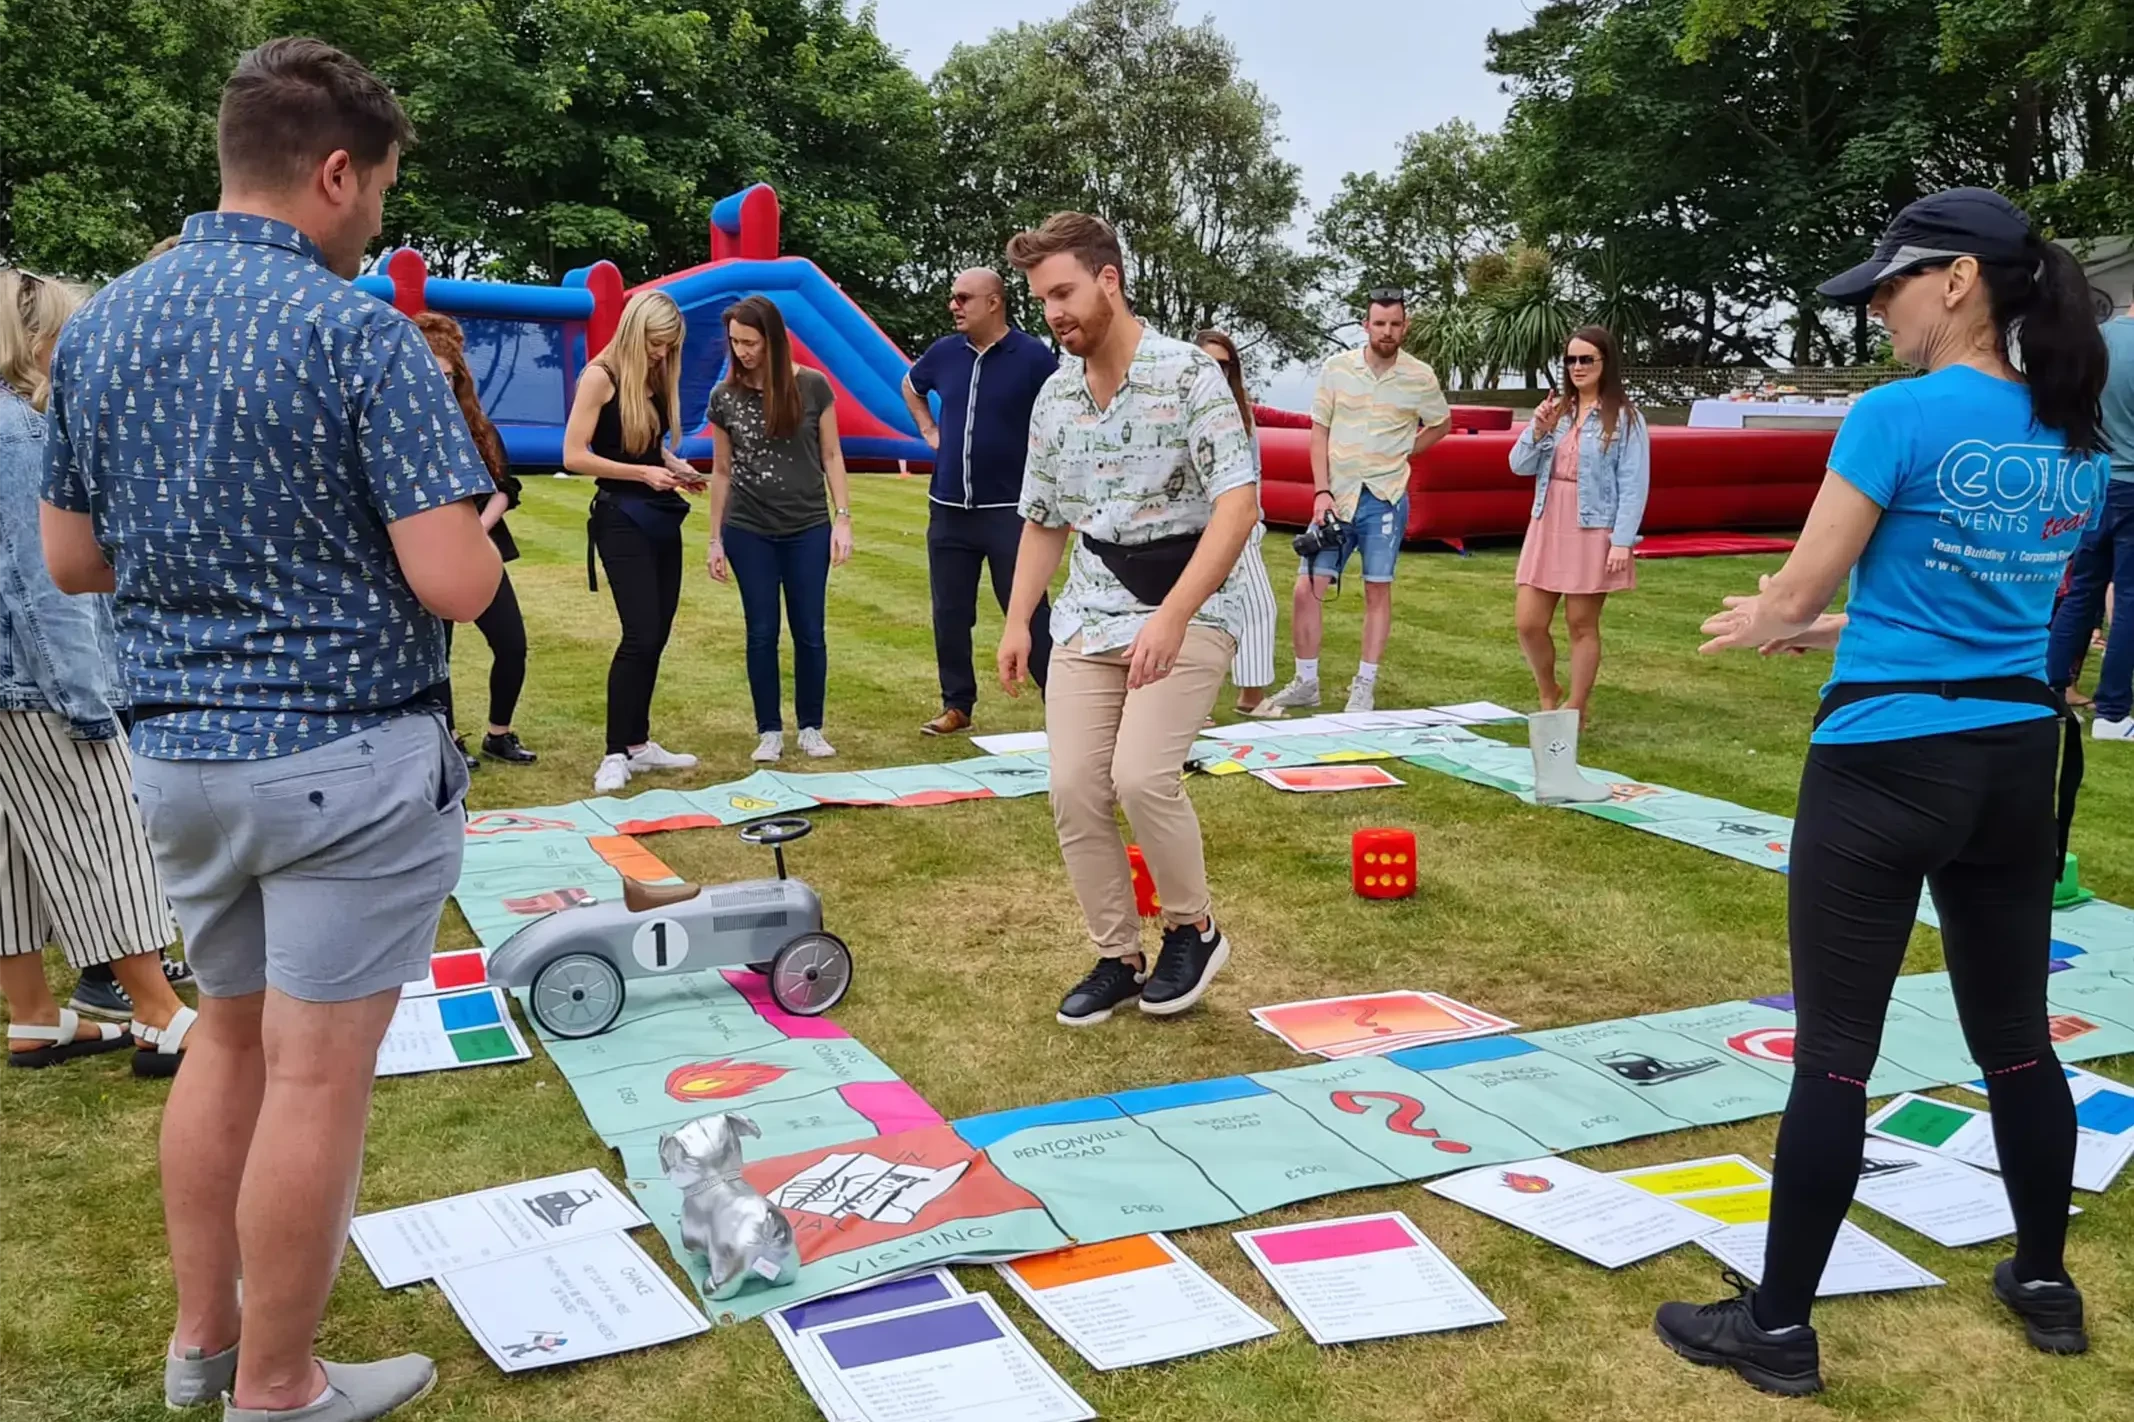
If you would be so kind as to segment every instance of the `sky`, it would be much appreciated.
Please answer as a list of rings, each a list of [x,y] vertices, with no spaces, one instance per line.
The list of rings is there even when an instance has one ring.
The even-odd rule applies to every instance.
[[[1391,170],[1404,136],[1459,117],[1487,131],[1499,127],[1508,106],[1497,77],[1486,72],[1486,35],[1493,29],[1515,29],[1526,23],[1532,0],[1179,0],[1179,17],[1188,24],[1210,15],[1238,49],[1241,71],[1279,107],[1285,155],[1300,166],[1305,197],[1317,208],[1333,196],[1346,173]],[[1071,8],[1071,0],[876,0],[877,29],[921,77],[930,78],[958,43],[980,43],[995,29],[1059,17]],[[1264,394],[1284,405],[1308,399],[1309,376],[1293,370],[1279,373]]]

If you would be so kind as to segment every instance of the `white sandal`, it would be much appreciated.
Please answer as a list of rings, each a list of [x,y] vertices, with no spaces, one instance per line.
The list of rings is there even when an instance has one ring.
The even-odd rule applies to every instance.
[[[61,1008],[57,1025],[10,1022],[5,1034],[12,1039],[45,1042],[49,1045],[21,1051],[9,1050],[9,1065],[14,1068],[41,1069],[75,1059],[117,1051],[133,1044],[133,1039],[127,1030],[110,1023],[89,1023],[95,1028],[96,1036],[77,1040],[82,1020],[73,1009]]]
[[[175,1075],[182,1063],[183,1043],[197,1017],[195,1009],[181,1005],[166,1027],[157,1030],[136,1019],[131,1024],[131,1031],[138,1045],[133,1064],[134,1074],[142,1077],[163,1078]]]

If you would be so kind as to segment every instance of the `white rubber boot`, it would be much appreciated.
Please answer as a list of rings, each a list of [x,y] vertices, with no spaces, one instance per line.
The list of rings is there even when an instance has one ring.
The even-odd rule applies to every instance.
[[[1594,803],[1611,799],[1611,786],[1587,779],[1579,769],[1577,757],[1579,714],[1575,709],[1531,713],[1527,719],[1535,772],[1535,798],[1541,804]]]

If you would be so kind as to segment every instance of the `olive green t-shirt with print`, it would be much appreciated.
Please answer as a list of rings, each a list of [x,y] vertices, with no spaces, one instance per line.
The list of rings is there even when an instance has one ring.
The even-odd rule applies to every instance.
[[[708,420],[728,433],[732,449],[730,491],[724,518],[733,526],[766,537],[785,537],[830,522],[821,445],[821,419],[834,403],[833,389],[822,374],[805,366],[795,371],[803,409],[796,431],[780,439],[766,434],[761,391],[724,382],[715,388],[709,404]]]

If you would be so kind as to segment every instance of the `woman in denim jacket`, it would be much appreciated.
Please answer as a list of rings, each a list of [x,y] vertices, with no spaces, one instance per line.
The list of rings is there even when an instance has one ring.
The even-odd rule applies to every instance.
[[[165,975],[161,951],[177,936],[131,796],[131,768],[120,722],[123,705],[113,618],[105,599],[60,594],[46,570],[39,531],[50,357],[59,329],[83,299],[71,285],[10,269],[0,272],[0,991],[7,1001],[9,1065],[34,1068],[132,1047],[136,1075],[168,1076],[177,1070],[192,1011],[181,1004]],[[59,1008],[47,985],[42,952],[53,939],[78,970],[108,964],[132,1003],[130,1029],[82,1020],[74,1007]]]
[[[1574,399],[1546,398],[1512,448],[1509,461],[1513,474],[1537,479],[1536,493],[1517,572],[1516,624],[1521,647],[1535,679],[1542,709],[1577,709],[1582,728],[1601,660],[1600,621],[1608,593],[1635,588],[1632,549],[1637,542],[1649,488],[1649,439],[1645,422],[1625,393],[1617,345],[1604,327],[1585,327],[1569,338],[1565,355],[1565,379]],[[1568,695],[1558,678],[1552,623],[1559,598],[1565,601],[1565,620],[1571,642],[1571,683]]]

